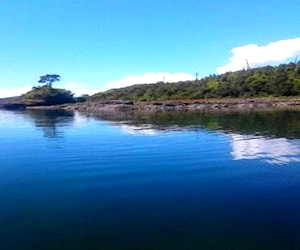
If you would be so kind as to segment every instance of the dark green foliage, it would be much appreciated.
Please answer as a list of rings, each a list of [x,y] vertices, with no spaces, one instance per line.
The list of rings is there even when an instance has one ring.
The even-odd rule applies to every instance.
[[[60,75],[54,74],[45,74],[47,75],[40,76],[40,80],[37,82],[42,83],[44,83],[50,87],[50,88],[52,87],[52,83],[58,81],[60,81]]]
[[[73,97],[73,95],[70,91],[63,89],[53,88],[47,85],[43,85],[45,86],[37,87],[33,87],[33,89],[22,96],[24,99],[39,100],[40,100],[43,105],[53,105],[67,103],[72,103],[75,101]]]
[[[192,81],[184,81],[173,83],[169,83],[159,82],[155,84],[140,84],[118,89],[114,89],[104,92],[98,93],[88,98],[88,100],[97,101],[104,100],[130,100],[143,101],[187,99],[208,98],[233,97],[246,97],[269,96],[291,96],[300,95],[300,62],[296,63],[283,64],[276,67],[269,66],[247,70],[243,70],[236,72],[229,72],[218,76],[214,75],[198,80]]]

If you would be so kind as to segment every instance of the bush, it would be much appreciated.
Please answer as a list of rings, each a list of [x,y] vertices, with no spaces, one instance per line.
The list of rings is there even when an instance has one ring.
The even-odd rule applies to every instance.
[[[64,89],[52,88],[50,86],[44,85],[46,86],[37,87],[33,87],[33,89],[22,96],[23,98],[32,100],[36,100],[41,101],[43,105],[54,105],[58,104],[71,103],[75,102],[73,95],[70,91]]]

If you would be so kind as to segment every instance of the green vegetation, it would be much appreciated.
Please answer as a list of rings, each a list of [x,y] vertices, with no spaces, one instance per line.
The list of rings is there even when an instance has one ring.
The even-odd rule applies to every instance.
[[[220,75],[213,75],[199,80],[170,83],[159,82],[155,84],[140,84],[118,89],[114,89],[98,93],[88,98],[88,100],[95,101],[118,100],[154,101],[157,100],[170,100],[208,98],[233,97],[253,97],[276,96],[295,96],[300,95],[300,62],[296,63],[283,64],[276,67],[269,66],[247,70],[243,70],[236,72],[230,72]]]
[[[22,98],[30,100],[38,101],[43,105],[53,105],[67,103],[73,103],[74,101],[73,94],[69,91],[64,89],[54,88],[51,87],[47,85],[43,85],[45,86],[37,87],[33,87],[33,89],[22,96]]]
[[[60,75],[54,74],[45,74],[47,75],[40,76],[40,80],[37,82],[42,83],[44,83],[51,88],[52,88],[52,86],[53,82],[60,81]]]
[[[37,103],[41,105],[54,105],[67,103],[71,103],[75,102],[73,95],[70,91],[64,89],[56,88],[52,88],[52,83],[58,81],[60,81],[60,75],[54,74],[48,74],[46,75],[40,76],[40,80],[37,82],[41,83],[45,83],[45,85],[36,87],[33,87],[32,90],[23,95],[22,96],[23,99],[28,100],[32,100]]]

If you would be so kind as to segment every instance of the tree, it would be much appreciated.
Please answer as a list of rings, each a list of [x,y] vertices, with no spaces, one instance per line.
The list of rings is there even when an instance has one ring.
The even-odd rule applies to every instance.
[[[44,83],[50,87],[51,89],[52,87],[52,83],[55,82],[60,81],[60,75],[54,74],[45,74],[47,75],[40,76],[40,80],[37,82],[42,83]]]

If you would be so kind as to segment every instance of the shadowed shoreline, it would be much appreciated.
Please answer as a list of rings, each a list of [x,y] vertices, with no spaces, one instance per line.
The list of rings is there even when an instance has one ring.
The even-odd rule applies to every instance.
[[[293,98],[281,97],[255,98],[227,98],[213,99],[179,100],[157,101],[150,101],[146,102],[117,100],[113,101],[90,101],[57,105],[42,105],[42,103],[38,101],[32,101],[24,100],[19,97],[8,98],[0,99],[0,109],[17,110],[31,109],[58,110],[64,110],[88,112],[99,112],[130,111],[153,112],[182,111],[232,111],[255,110],[278,109],[300,109],[300,97],[291,97]]]
[[[88,112],[101,112],[128,111],[151,112],[185,111],[235,111],[252,110],[281,109],[283,108],[300,109],[300,98],[253,98],[249,99],[233,98],[222,99],[210,99],[188,100],[180,100],[158,101],[144,102],[122,101],[89,102],[51,106],[29,106],[28,109],[58,109]]]

